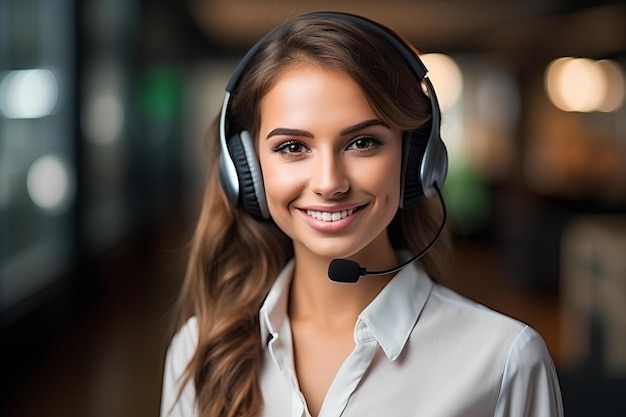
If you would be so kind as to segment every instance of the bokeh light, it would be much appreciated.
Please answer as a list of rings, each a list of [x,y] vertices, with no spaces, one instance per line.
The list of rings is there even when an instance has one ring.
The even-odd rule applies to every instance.
[[[15,119],[28,119],[45,117],[51,114],[54,110],[56,106],[58,98],[58,84],[55,76],[52,71],[45,69],[28,69],[7,72],[0,82],[0,111],[6,118]]]
[[[545,75],[545,86],[549,97],[553,104],[561,110],[573,112],[585,112],[600,111],[609,112],[617,110],[621,105],[624,95],[624,77],[618,65],[609,60],[598,61],[587,58],[562,57],[553,61],[548,65]]]
[[[625,83],[626,85],[624,74],[620,66],[614,61],[605,59],[596,62],[596,64],[602,71],[606,78],[608,87],[603,101],[599,107],[599,110],[603,112],[613,112],[618,110],[623,104],[625,93]]]
[[[124,121],[124,108],[120,97],[112,93],[105,93],[91,96],[87,102],[82,117],[81,123],[83,131],[87,139],[93,143],[98,144],[109,144],[115,142],[119,137],[123,129]]]
[[[67,208],[73,197],[74,193],[74,178],[70,175],[69,168],[65,162],[57,156],[51,155],[47,155],[40,158],[33,163],[29,169],[27,175],[27,185],[28,193],[32,201],[40,208],[52,214],[63,212]]]

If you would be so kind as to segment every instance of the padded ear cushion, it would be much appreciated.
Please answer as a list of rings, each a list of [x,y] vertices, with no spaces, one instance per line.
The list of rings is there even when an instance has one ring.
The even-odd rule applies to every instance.
[[[239,195],[239,200],[245,211],[255,218],[264,220],[270,218],[266,200],[261,170],[259,164],[254,148],[254,144],[249,132],[243,131],[238,135],[232,136],[229,142],[229,150],[236,169],[240,186]]]
[[[430,125],[417,131],[405,133],[403,139],[403,160],[400,203],[400,208],[406,209],[414,207],[423,195],[423,188],[420,179],[420,170],[421,162],[428,138],[426,132],[430,132]]]

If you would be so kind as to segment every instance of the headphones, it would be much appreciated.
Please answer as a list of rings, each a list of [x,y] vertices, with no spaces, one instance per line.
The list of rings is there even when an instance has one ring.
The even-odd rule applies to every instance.
[[[439,195],[447,174],[448,161],[446,148],[440,136],[440,126],[441,114],[436,95],[425,66],[413,49],[391,30],[371,20],[355,15],[338,12],[320,12],[308,14],[313,17],[327,18],[347,21],[372,31],[387,40],[405,59],[420,81],[425,85],[432,109],[432,119],[424,128],[404,133],[401,184],[401,192],[399,208],[410,208],[415,206],[422,195],[430,198]],[[229,119],[230,97],[237,87],[248,64],[258,51],[282,26],[278,26],[258,41],[245,55],[233,73],[225,89],[225,96],[219,119],[219,130],[221,151],[219,162],[219,174],[221,184],[229,200],[233,203],[239,203],[246,212],[256,219],[261,220],[269,219],[270,215],[266,200],[262,174],[254,146],[254,139],[247,130],[232,133],[228,131]],[[422,88],[418,83],[417,88]]]

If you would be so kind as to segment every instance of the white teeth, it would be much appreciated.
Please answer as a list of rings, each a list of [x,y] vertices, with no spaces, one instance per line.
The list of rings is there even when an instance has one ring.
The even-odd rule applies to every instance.
[[[355,209],[350,209],[334,212],[325,212],[319,211],[307,210],[307,215],[319,220],[326,222],[337,221],[342,219],[354,213]]]

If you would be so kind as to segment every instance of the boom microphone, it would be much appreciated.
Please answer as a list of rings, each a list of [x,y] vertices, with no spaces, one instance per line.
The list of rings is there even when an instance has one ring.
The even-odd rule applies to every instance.
[[[442,209],[442,222],[433,240],[419,253],[398,266],[390,269],[375,271],[368,271],[357,262],[347,259],[333,259],[329,265],[328,272],[329,279],[335,282],[350,283],[356,283],[361,276],[374,275],[384,275],[396,272],[402,269],[408,265],[418,260],[426,254],[438,240],[442,233],[445,225],[447,215],[445,203],[441,192],[437,184],[434,184]]]

